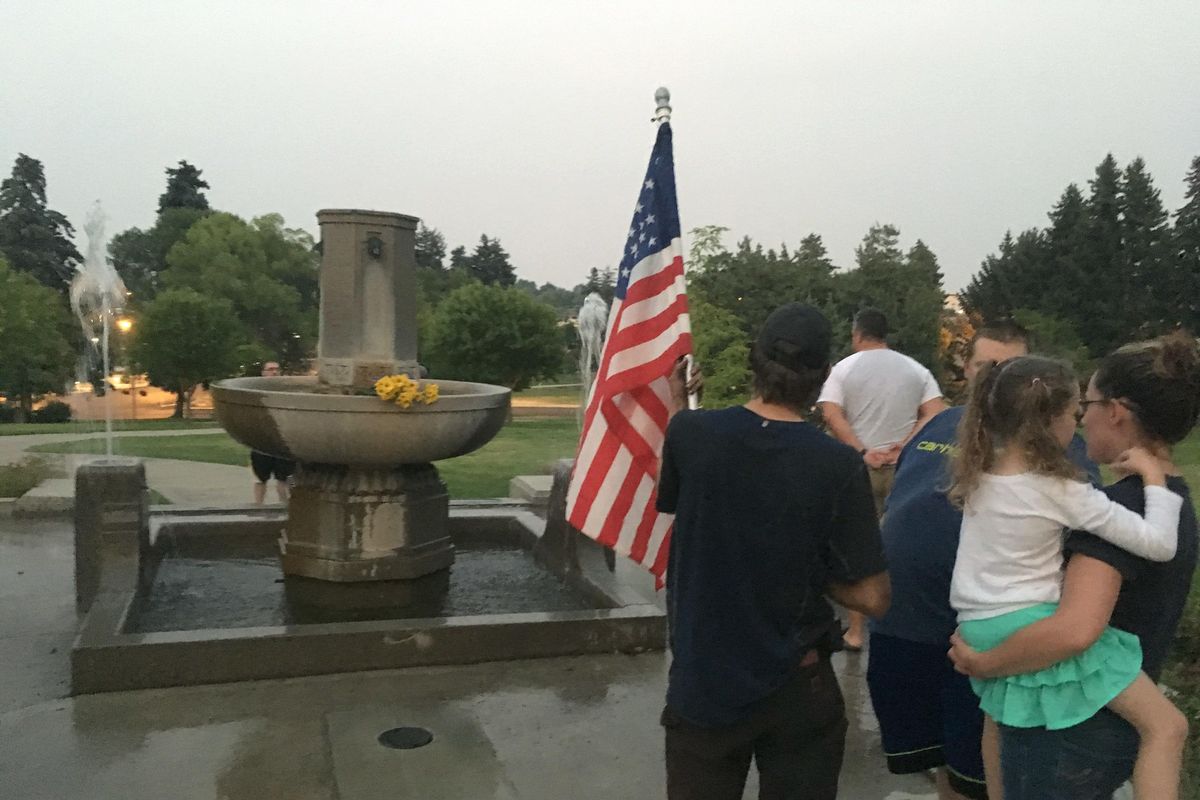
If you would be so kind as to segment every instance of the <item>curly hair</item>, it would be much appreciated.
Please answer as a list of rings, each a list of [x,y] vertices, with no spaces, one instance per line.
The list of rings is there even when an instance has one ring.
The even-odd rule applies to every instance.
[[[1103,359],[1094,377],[1096,387],[1106,400],[1119,400],[1128,407],[1143,430],[1152,439],[1171,444],[1179,442],[1189,434],[1200,416],[1200,347],[1194,337],[1181,330],[1168,335],[1123,346]]]
[[[962,508],[979,485],[981,476],[995,466],[998,451],[1016,449],[1022,454],[1031,472],[1069,479],[1079,479],[1079,470],[1070,461],[1052,429],[1053,420],[1062,414],[1078,396],[1078,382],[1071,368],[1058,360],[1037,356],[1022,356],[984,367],[974,382],[958,432],[959,449],[953,463],[952,481],[947,494],[956,506]]]

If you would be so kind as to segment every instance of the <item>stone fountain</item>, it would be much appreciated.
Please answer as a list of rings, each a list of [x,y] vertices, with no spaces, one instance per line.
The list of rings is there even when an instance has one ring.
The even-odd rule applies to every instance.
[[[229,435],[249,448],[299,462],[281,545],[283,571],[287,575],[336,582],[407,581],[446,569],[454,562],[454,547],[448,532],[449,497],[432,462],[466,454],[486,444],[506,422],[511,393],[507,388],[477,383],[438,380],[439,399],[431,405],[414,404],[406,410],[376,397],[372,388],[378,377],[402,373],[419,380],[416,331],[415,216],[352,209],[318,211],[322,245],[319,345],[316,376],[249,377],[219,381],[212,388],[216,416]]]
[[[414,217],[388,213],[334,210],[319,212],[322,240],[320,335],[317,376],[226,379],[213,386],[216,414],[230,435],[248,447],[298,461],[299,468],[285,519],[276,507],[150,507],[143,465],[130,458],[81,466],[76,478],[77,605],[85,615],[72,649],[72,691],[84,693],[430,665],[663,648],[665,618],[646,573],[610,573],[600,546],[571,529],[564,518],[568,468],[560,464],[548,520],[518,500],[449,499],[433,462],[469,453],[487,443],[508,419],[509,389],[483,384],[438,380],[439,400],[402,409],[375,396],[371,386],[381,375],[403,373],[423,381],[416,359]]]

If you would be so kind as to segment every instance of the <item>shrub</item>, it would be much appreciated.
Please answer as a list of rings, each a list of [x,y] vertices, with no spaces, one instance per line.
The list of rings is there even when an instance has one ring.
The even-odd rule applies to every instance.
[[[6,404],[0,404],[0,424],[15,422],[16,410],[13,406]]]
[[[67,404],[60,401],[50,401],[41,408],[34,411],[32,415],[32,421],[36,423],[57,423],[70,422],[72,415],[72,408]]]
[[[423,352],[433,379],[441,378],[499,384],[515,390],[526,388],[536,379],[551,376],[562,367],[565,344],[553,309],[533,299],[519,289],[473,283],[452,291],[437,307],[432,316],[427,345]]]

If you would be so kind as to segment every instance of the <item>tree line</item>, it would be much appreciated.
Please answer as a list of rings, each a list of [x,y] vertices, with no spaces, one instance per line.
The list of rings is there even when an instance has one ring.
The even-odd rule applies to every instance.
[[[183,160],[168,168],[152,226],[121,231],[109,242],[108,257],[129,290],[125,311],[135,321],[128,341],[119,349],[129,368],[147,373],[151,383],[176,394],[176,415],[181,415],[195,387],[225,376],[257,373],[264,361],[274,360],[290,371],[304,370],[315,353],[319,299],[319,246],[305,230],[287,227],[280,214],[266,214],[249,220],[212,208],[205,191],[211,188],[198,167]],[[565,364],[568,340],[558,322],[583,295],[581,286],[571,290],[519,280],[500,239],[483,234],[473,252],[457,246],[447,256],[444,236],[423,224],[416,233],[422,354],[442,377],[492,381],[519,388],[538,378],[555,374]],[[61,391],[74,373],[86,371],[99,392],[105,380],[97,364],[81,368],[80,355],[89,349],[68,309],[69,285],[82,258],[72,241],[75,232],[66,216],[47,206],[45,169],[37,159],[20,153],[9,177],[0,183],[0,391],[11,398],[20,418],[26,418],[38,396]]]
[[[805,300],[823,309],[834,324],[840,356],[848,350],[850,320],[861,307],[878,307],[892,320],[892,345],[932,368],[947,385],[961,381],[961,353],[974,321],[1012,317],[1033,330],[1041,348],[1083,364],[1122,343],[1180,326],[1200,331],[1200,156],[1185,177],[1185,203],[1170,215],[1142,158],[1121,167],[1110,154],[1098,166],[1086,192],[1071,183],[1049,213],[1048,226],[1005,235],[962,293],[969,319],[945,313],[943,279],[937,256],[920,238],[904,250],[897,227],[876,223],[864,236],[849,267],[835,265],[817,233],[806,234],[795,247],[768,248],[745,237],[728,248],[726,227],[708,226],[692,230],[687,279],[696,349],[707,373],[710,404],[738,402],[748,393],[747,346],[767,315],[782,299]],[[228,375],[255,373],[264,360],[278,360],[287,370],[302,370],[315,353],[319,296],[319,246],[305,230],[289,228],[277,213],[248,220],[211,208],[202,171],[185,160],[168,167],[153,226],[120,231],[109,244],[109,257],[129,289],[129,309],[136,319],[129,355],[154,383],[177,394],[180,413],[193,386]],[[572,370],[579,342],[569,320],[592,291],[611,301],[615,281],[612,267],[593,267],[586,280],[570,289],[521,279],[500,239],[482,233],[476,245],[449,248],[441,231],[421,223],[416,232],[420,358],[435,376],[501,383],[516,388]],[[65,302],[70,280],[80,259],[68,218],[47,206],[45,173],[39,161],[21,153],[0,188],[0,389],[26,414],[38,395],[61,390],[85,346]]]
[[[851,319],[860,308],[871,307],[883,311],[890,321],[890,344],[940,373],[945,348],[941,344],[944,297],[941,271],[936,255],[920,238],[906,251],[899,246],[900,230],[889,224],[873,224],[856,249],[854,268],[844,269],[833,263],[819,234],[807,234],[793,251],[785,243],[777,249],[765,248],[746,237],[729,250],[723,241],[728,229],[717,225],[693,229],[688,276],[689,302],[696,356],[703,364],[706,377],[706,404],[723,405],[745,401],[749,393],[749,344],[771,311],[784,301],[804,301],[821,309],[834,326],[836,356],[848,355]]]
[[[1076,183],[1069,184],[1048,214],[1049,225],[1003,236],[997,252],[988,256],[962,295],[967,309],[985,318],[1018,317],[1042,326],[1057,326],[1056,336],[1075,341],[1088,358],[1099,358],[1125,342],[1149,337],[1181,326],[1200,333],[1200,169],[1200,157],[1194,158],[1185,179],[1185,203],[1170,217],[1143,159],[1135,158],[1122,169],[1111,153],[1098,164],[1085,194]]]

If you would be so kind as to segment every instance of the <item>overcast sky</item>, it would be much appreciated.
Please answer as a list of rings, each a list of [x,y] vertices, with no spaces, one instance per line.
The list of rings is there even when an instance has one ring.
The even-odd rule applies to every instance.
[[[1061,0],[986,2],[645,2],[326,2],[227,0],[65,3],[0,0],[0,166],[5,176],[19,151],[45,164],[51,204],[81,227],[91,201],[101,199],[110,217],[109,233],[152,223],[166,168],[183,157],[203,169],[212,206],[248,217],[278,211],[291,224],[316,232],[315,211],[328,207],[360,207],[414,214],[445,233],[449,246],[474,243],[482,232],[500,237],[521,277],[572,286],[592,267],[617,263],[653,139],[653,92],[661,84],[672,90],[680,213],[684,229],[716,223],[773,246],[819,232],[839,265],[851,264],[854,246],[875,220],[899,225],[905,248],[920,236],[938,253],[949,290],[962,286],[1007,230],[1039,225],[1067,182],[1086,183],[1103,155],[1145,158],[1170,209],[1181,204],[1183,176],[1200,147],[1200,2]]]

